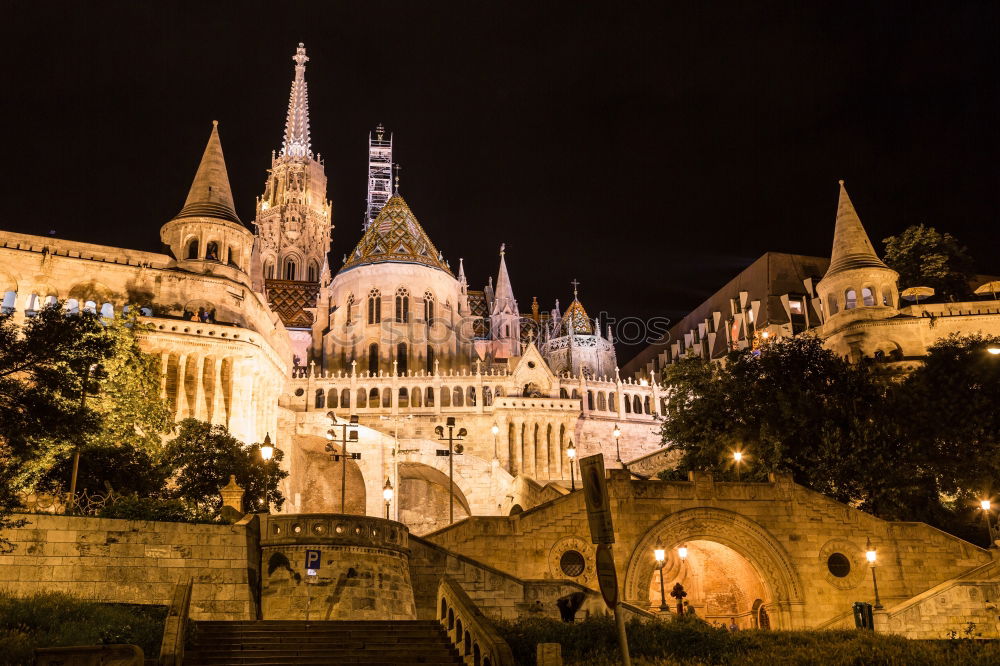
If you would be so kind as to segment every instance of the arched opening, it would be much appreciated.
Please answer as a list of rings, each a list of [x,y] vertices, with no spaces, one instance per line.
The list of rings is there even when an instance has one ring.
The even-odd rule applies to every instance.
[[[631,407],[631,398],[627,394],[623,396],[623,400],[624,410],[626,414],[630,414],[632,410]]]
[[[219,245],[216,241],[212,241],[207,244],[206,249],[206,260],[213,261],[219,261],[220,252],[219,251]]]
[[[307,280],[312,282],[318,281],[318,270],[315,262],[310,262],[307,269]]]
[[[400,287],[396,290],[395,299],[395,321],[398,323],[409,323],[409,291],[404,287]]]
[[[367,408],[367,394],[366,390],[362,388],[363,389],[358,389],[357,398],[355,406],[357,408]]]
[[[408,371],[408,361],[407,346],[405,342],[401,342],[397,344],[396,352],[397,370],[398,375],[406,375]]]
[[[875,306],[875,298],[873,290],[871,287],[864,287],[862,290],[862,301],[864,306],[871,307]]]
[[[434,315],[434,297],[429,291],[425,292],[423,301],[424,305],[424,321],[429,324],[432,323]]]
[[[679,582],[687,593],[686,601],[695,607],[697,615],[711,623],[720,622],[727,626],[734,620],[741,629],[752,628],[763,602],[754,609],[755,601],[760,601],[769,597],[766,585],[762,577],[748,559],[729,546],[710,540],[699,539],[684,542],[688,550],[686,560],[681,561],[674,546],[663,567],[664,586],[668,593]],[[647,596],[649,607],[658,608],[661,602],[659,575],[658,571],[650,578]],[[676,600],[667,596],[667,603],[672,609],[676,609]]]
[[[17,292],[12,290],[8,290],[4,292],[2,304],[2,312],[5,314],[12,314],[15,310],[16,298]]]
[[[350,407],[350,390],[345,388],[341,392],[340,408],[346,409]]]
[[[368,398],[369,406],[373,408],[377,408],[379,406],[380,396],[379,390],[376,388],[371,388],[368,394]]]
[[[426,349],[426,372],[431,375],[434,371],[434,349],[429,344]]]
[[[339,392],[335,389],[329,389],[327,396],[327,408],[331,409],[339,409]]]
[[[400,387],[398,390],[398,406],[401,408],[407,408],[410,406],[409,395],[409,390],[405,387]]]
[[[476,406],[477,397],[475,387],[469,386],[467,392],[467,405],[471,407]]]
[[[422,391],[419,387],[415,387],[410,391],[411,401],[410,406],[416,408],[421,407],[422,397]]]
[[[192,239],[188,241],[186,255],[186,259],[197,259],[199,251],[199,243],[196,238],[192,238]]]
[[[597,409],[600,411],[607,411],[607,403],[606,394],[603,392],[599,392],[597,395]]]
[[[377,375],[379,368],[379,347],[377,343],[370,343],[368,351],[368,370],[371,375]]]
[[[443,472],[426,464],[405,462],[399,464],[399,501],[400,521],[406,523],[414,534],[421,535],[447,526],[449,518],[449,477]],[[467,499],[456,483],[453,490],[454,503],[454,513],[456,522],[472,514]]]
[[[275,264],[273,259],[268,259],[264,265],[264,273],[265,279],[275,279]]]
[[[367,304],[367,324],[376,324],[381,322],[381,298],[380,291],[374,287],[369,293]]]
[[[293,258],[290,257],[285,259],[283,278],[286,280],[296,280],[296,273],[297,269],[296,262]]]
[[[892,291],[890,286],[887,285],[882,287],[882,305],[891,307],[893,306]]]
[[[433,387],[427,387],[425,391],[425,398],[424,402],[426,407],[433,407],[435,404],[435,395]]]
[[[458,407],[464,406],[464,401],[463,392],[461,387],[454,387],[453,392],[452,398],[452,402],[453,406]]]
[[[849,289],[845,291],[845,302],[844,309],[846,310],[853,309],[857,307],[857,293],[855,289]]]
[[[315,394],[315,408],[320,409],[325,408],[325,393],[323,389],[316,389]]]
[[[328,442],[325,438],[311,435],[297,435],[295,444],[301,454],[296,463],[302,471],[301,481],[291,490],[299,496],[301,511],[313,513],[341,513],[341,480],[343,460],[334,460],[332,454],[339,454],[342,450],[342,443],[337,439]],[[353,460],[346,460],[346,501],[343,506],[346,513],[364,515],[366,511],[366,489],[364,476],[357,462]],[[358,442],[348,443],[348,452],[360,450]]]

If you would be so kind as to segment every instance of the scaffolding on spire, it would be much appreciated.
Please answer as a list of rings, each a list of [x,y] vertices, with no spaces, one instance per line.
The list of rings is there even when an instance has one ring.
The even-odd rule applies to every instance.
[[[300,42],[292,59],[295,63],[295,77],[292,83],[283,144],[280,156],[285,157],[312,157],[310,142],[308,102],[308,91],[305,79],[305,63],[309,61],[304,44]]]
[[[364,223],[364,231],[369,228],[393,192],[392,181],[392,139],[391,134],[387,133],[383,125],[379,123],[374,132],[369,134],[368,192],[366,219]]]

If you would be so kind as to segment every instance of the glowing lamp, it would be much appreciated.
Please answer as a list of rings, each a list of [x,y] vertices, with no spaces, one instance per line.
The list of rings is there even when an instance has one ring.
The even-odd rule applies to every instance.
[[[492,434],[495,436],[498,434],[500,429],[498,425],[494,424],[491,429]]]
[[[866,544],[866,558],[869,563],[873,565],[875,564],[877,557],[876,549],[871,545],[870,538],[868,538]]]
[[[657,562],[662,563],[665,561],[665,549],[661,548],[655,548],[654,551],[654,556]]]
[[[767,331],[763,331],[761,335],[761,336],[763,339],[767,339],[769,336],[769,332]]]
[[[1000,345],[993,344],[987,347],[987,352],[993,355],[1000,355]]]
[[[261,457],[265,462],[270,460],[273,456],[274,448],[269,437],[269,432],[265,437],[264,443],[261,445],[260,449]]]
[[[683,562],[688,555],[688,549],[686,545],[681,545],[683,546],[678,547],[678,555]]]
[[[620,428],[616,425],[613,431],[613,436],[618,439],[621,435],[621,433]]]
[[[742,452],[738,451],[737,451],[733,453],[733,457],[736,463],[737,462],[738,463],[742,461]]]
[[[991,509],[991,502],[989,499],[985,499],[980,502],[980,506],[983,511],[990,511]]]
[[[577,452],[575,447],[572,441],[570,441],[569,445],[566,452],[568,457],[572,460],[575,459]]]
[[[394,492],[390,479],[387,478],[386,482],[383,488],[383,495],[384,501],[388,503],[392,501]]]

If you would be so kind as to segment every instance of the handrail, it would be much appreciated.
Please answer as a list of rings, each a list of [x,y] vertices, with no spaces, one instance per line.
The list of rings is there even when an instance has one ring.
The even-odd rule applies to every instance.
[[[193,583],[191,579],[187,579],[175,585],[171,602],[165,622],[164,631],[158,662],[158,666],[181,666],[183,662],[186,633],[192,592]]]
[[[436,605],[438,619],[465,664],[469,666],[516,666],[511,649],[492,624],[455,580],[446,575],[440,579]]]

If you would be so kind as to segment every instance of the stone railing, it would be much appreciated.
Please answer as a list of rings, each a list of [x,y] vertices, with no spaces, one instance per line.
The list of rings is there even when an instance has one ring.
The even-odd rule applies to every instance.
[[[193,584],[190,578],[183,582],[176,584],[165,622],[159,657],[157,662],[158,666],[182,666],[184,659],[184,650]]]
[[[408,543],[409,533],[405,526],[394,521],[360,515],[342,514],[305,514],[269,515],[261,514],[261,546],[298,545],[325,545],[366,547],[408,553]]]
[[[498,633],[492,624],[456,582],[448,576],[443,576],[439,582],[437,598],[438,619],[465,664],[469,666],[516,666],[510,647]]]

